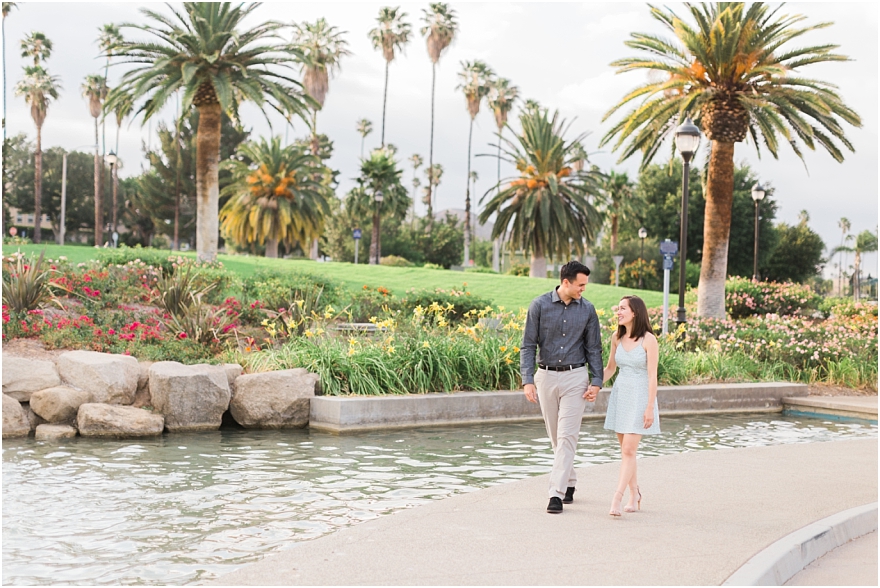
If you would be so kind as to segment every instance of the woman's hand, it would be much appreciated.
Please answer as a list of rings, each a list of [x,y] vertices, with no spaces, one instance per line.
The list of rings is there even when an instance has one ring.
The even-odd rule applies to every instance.
[[[652,425],[654,421],[653,407],[649,406],[646,410],[643,416],[644,426],[645,429],[649,429]]]

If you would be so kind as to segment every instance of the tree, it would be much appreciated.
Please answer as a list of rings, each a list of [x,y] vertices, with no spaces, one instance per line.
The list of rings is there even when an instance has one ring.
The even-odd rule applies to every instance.
[[[16,2],[2,2],[2,30],[3,70],[3,118],[2,122],[3,130],[3,140],[6,141],[6,127],[5,123],[6,113],[6,64],[5,57],[6,53],[5,44],[5,20],[11,11],[11,10],[16,7]]]
[[[828,26],[830,22],[796,28],[805,16],[776,16],[778,9],[764,3],[728,3],[687,5],[696,27],[679,18],[670,8],[651,7],[651,13],[674,37],[673,42],[651,34],[634,33],[626,45],[649,55],[617,60],[618,73],[642,69],[661,72],[660,80],[646,82],[628,94],[605,115],[605,119],[637,98],[643,101],[620,120],[602,139],[603,146],[616,138],[615,150],[622,148],[621,160],[641,151],[642,167],[646,166],[685,115],[692,117],[711,142],[707,176],[703,257],[697,311],[700,316],[725,317],[725,291],[734,173],[734,144],[750,137],[757,150],[760,142],[776,158],[781,137],[801,158],[803,145],[814,150],[817,143],[839,161],[844,159],[836,141],[853,150],[845,135],[840,120],[859,127],[862,119],[842,101],[832,84],[798,75],[801,67],[815,63],[847,61],[846,57],[833,52],[837,45],[790,48],[791,41],[811,31]]]
[[[241,244],[266,244],[266,257],[278,257],[278,245],[283,242],[289,249],[298,244],[305,250],[310,242],[321,235],[326,217],[330,213],[329,200],[333,192],[319,182],[315,170],[321,161],[307,150],[296,146],[281,147],[281,137],[244,143],[238,150],[238,157],[224,162],[223,167],[231,171],[233,180],[223,191],[231,197],[220,212],[221,228],[226,235]]]
[[[434,112],[436,73],[437,65],[442,54],[451,44],[458,29],[458,24],[456,20],[456,13],[445,2],[429,3],[429,8],[423,10],[421,33],[426,39],[428,54],[432,64],[431,117],[431,124],[428,167],[428,181],[426,201],[427,205],[427,231],[431,231],[433,224],[433,189],[439,184],[439,180],[435,183],[432,174],[434,170],[433,158]]]
[[[778,282],[789,281],[803,283],[819,273],[821,264],[825,262],[821,256],[826,247],[820,236],[808,227],[808,215],[801,215],[800,221],[797,225],[791,226],[785,223],[781,223],[775,228],[778,235],[778,241],[767,264],[762,273],[765,279]]]
[[[416,213],[415,206],[417,191],[421,183],[417,176],[417,169],[423,165],[424,161],[421,155],[417,154],[414,154],[408,159],[413,168],[413,177],[411,182],[413,187],[412,204],[412,226],[415,226]]]
[[[32,58],[34,62],[34,67],[40,66],[41,61],[46,61],[51,55],[53,46],[51,40],[46,37],[44,33],[33,31],[20,42],[21,58]]]
[[[442,179],[445,170],[441,164],[437,163],[425,169],[426,178],[428,182],[423,197],[423,203],[427,204],[428,210],[426,216],[428,223],[426,227],[430,232],[431,222],[430,218],[433,218],[432,197],[436,198],[436,191]]]
[[[611,225],[610,236],[610,247],[612,252],[616,249],[620,220],[628,221],[634,218],[639,206],[633,190],[634,186],[626,173],[617,173],[612,170],[601,184],[609,210],[609,216]]]
[[[396,50],[403,51],[410,38],[411,26],[403,19],[408,15],[399,8],[381,7],[377,21],[379,26],[371,30],[368,34],[374,49],[380,49],[386,62],[385,67],[385,79],[383,97],[383,108],[381,134],[381,146],[385,147],[385,131],[387,96],[390,63],[394,60]]]
[[[845,250],[841,249],[844,246],[846,237],[851,228],[851,223],[846,217],[842,217],[838,222],[838,226],[842,232],[840,247],[838,249],[838,262],[839,274],[838,278],[839,286],[839,292],[842,293],[844,284],[843,280],[844,270],[844,263],[842,257]]]
[[[23,79],[18,82],[15,89],[16,95],[23,96],[25,100],[31,107],[31,115],[36,127],[36,134],[34,176],[34,243],[41,243],[42,193],[42,127],[45,121],[50,101],[58,98],[61,87],[58,77],[50,75],[41,65],[25,66]]]
[[[101,52],[106,58],[103,77],[107,82],[113,48],[120,43],[123,39],[118,27],[111,23],[98,28],[99,34],[97,42]],[[103,117],[101,125],[101,133],[102,137],[101,146],[101,156],[103,161],[106,154],[106,117]],[[127,101],[128,105],[120,104],[123,111],[127,108],[127,110],[119,120],[131,112],[131,101],[129,96]],[[116,152],[118,155],[118,125],[117,128],[117,145]],[[103,173],[101,179],[101,185],[103,188]],[[117,107],[114,111],[119,111],[121,107]],[[114,226],[113,230],[116,230],[114,214]],[[101,98],[103,101],[106,96]]]
[[[194,106],[199,112],[196,167],[197,185],[197,252],[200,260],[212,261],[216,258],[219,233],[219,164],[222,112],[237,121],[239,103],[248,100],[253,101],[268,119],[267,106],[285,117],[298,116],[307,121],[306,108],[315,102],[301,93],[301,84],[286,72],[295,68],[290,59],[291,49],[267,43],[283,25],[277,22],[249,23],[245,29],[243,23],[260,5],[190,2],[184,4],[183,13],[171,8],[171,18],[146,8],[141,10],[147,21],[143,24],[124,24],[120,28],[133,28],[155,36],[153,41],[121,41],[113,50],[114,56],[123,58],[119,63],[132,63],[137,65],[124,74],[119,85],[111,91],[107,106],[112,111],[117,102],[131,97],[135,105],[143,99],[143,104],[135,111],[147,120],[158,113],[176,91],[182,91],[181,115],[185,114]]]
[[[502,181],[503,188],[490,199],[480,216],[480,222],[486,223],[492,214],[497,214],[491,237],[497,238],[509,230],[511,246],[523,249],[531,255],[530,277],[547,278],[546,257],[549,253],[559,259],[567,257],[573,245],[578,254],[583,254],[583,242],[593,242],[604,219],[594,203],[600,191],[601,174],[594,170],[575,172],[572,166],[577,152],[574,147],[583,139],[585,133],[568,142],[565,137],[569,126],[555,111],[551,119],[546,110],[526,110],[520,116],[522,132],[514,141],[504,138],[504,153],[515,166],[520,175]],[[490,195],[491,189],[483,197],[481,201]]]
[[[371,121],[365,118],[361,118],[357,123],[357,132],[361,135],[362,139],[361,148],[361,160],[364,156],[364,141],[367,136],[372,133],[373,130]]]
[[[509,113],[512,109],[519,94],[519,89],[511,83],[510,79],[504,78],[493,78],[491,84],[488,105],[492,110],[495,118],[499,138],[497,160],[497,182],[500,186],[501,176],[501,137],[503,130],[507,123]]]
[[[82,95],[88,99],[90,114],[94,119],[95,131],[94,178],[94,209],[95,213],[94,230],[94,240],[97,247],[103,243],[104,217],[104,209],[102,199],[103,194],[101,181],[103,160],[99,153],[99,128],[98,121],[102,111],[102,103],[106,97],[108,90],[105,77],[94,74],[86,75],[85,82],[81,85]]]
[[[855,245],[851,247],[846,245],[842,245],[832,250],[831,255],[841,251],[855,254],[854,269],[852,280],[852,293],[855,300],[859,300],[860,296],[860,273],[861,257],[864,252],[878,251],[878,235],[867,230],[860,232],[855,239]],[[852,236],[848,235],[845,241],[852,241]]]
[[[350,191],[346,201],[346,207],[354,218],[364,218],[372,211],[373,224],[369,250],[370,264],[376,264],[376,259],[381,257],[380,230],[380,216],[389,216],[401,221],[405,216],[411,202],[406,189],[401,182],[402,170],[398,168],[393,155],[386,149],[380,148],[372,151],[370,157],[362,161],[358,183],[358,187]],[[376,199],[378,192],[382,193],[382,200]]]
[[[465,95],[468,112],[470,116],[468,147],[467,182],[465,204],[464,235],[464,256],[463,267],[470,264],[470,235],[471,231],[470,222],[471,207],[470,202],[470,184],[472,133],[474,121],[478,113],[482,102],[489,94],[494,73],[490,67],[481,60],[465,61],[461,63],[462,69],[459,73],[460,82],[458,87]]]

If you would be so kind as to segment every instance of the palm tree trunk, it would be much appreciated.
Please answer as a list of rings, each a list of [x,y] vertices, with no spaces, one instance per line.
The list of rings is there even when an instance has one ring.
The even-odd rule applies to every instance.
[[[219,102],[199,105],[199,122],[197,134],[196,172],[197,198],[197,235],[196,240],[197,256],[199,260],[213,262],[216,258],[218,246],[219,222],[218,218],[219,190],[219,168],[221,117],[221,110]]]
[[[500,271],[500,249],[501,245],[500,238],[495,238],[493,245],[493,254],[492,269],[497,272]],[[500,182],[501,142],[501,134],[504,128],[499,126],[497,165],[497,174],[496,195],[500,190]]]
[[[180,122],[178,118],[176,122],[175,142],[176,148],[176,186],[175,197],[174,220],[173,249],[179,251],[179,227],[180,211],[181,195],[180,191],[181,177],[180,130]]]
[[[369,264],[373,265],[377,264],[377,258],[380,254],[379,245],[380,217],[378,205],[374,206],[372,232],[369,253]]]
[[[712,147],[708,166],[704,228],[704,239],[698,295],[697,316],[723,319],[725,315],[725,288],[733,194],[734,176],[734,143],[712,141]]]
[[[465,208],[464,235],[464,257],[463,266],[468,267],[470,259],[470,231],[471,227],[470,216],[470,210],[471,206],[470,197],[470,188],[471,156],[472,134],[474,118],[472,117],[470,122],[468,148],[468,161],[466,178],[467,182]]]
[[[100,247],[103,243],[103,224],[104,220],[101,187],[101,170],[99,148],[98,118],[96,116],[95,121],[95,144],[94,167],[94,182],[95,200],[94,204],[95,216],[94,236],[95,246]]]
[[[861,251],[856,248],[854,262],[853,287],[853,296],[855,301],[858,302],[860,299],[860,273]]]
[[[617,214],[611,214],[611,235],[610,248],[612,252],[615,251],[617,245],[619,225],[619,219]]]
[[[427,231],[431,232],[433,228],[433,180],[433,147],[434,125],[435,99],[436,64],[432,64],[432,81],[431,104],[431,123],[430,136],[428,174],[427,217]]]
[[[6,54],[5,49],[5,15],[2,18],[2,39],[3,65],[2,63],[3,71],[3,117],[2,121],[4,146],[5,146],[6,134],[6,125],[5,121],[6,117],[6,66],[5,68],[6,62],[5,58]]]
[[[278,258],[279,240],[276,238],[267,238],[266,243],[265,253],[265,257],[270,258]]]
[[[385,123],[386,115],[387,95],[389,72],[390,61],[386,60],[385,77],[384,91],[383,98],[383,113],[382,120],[381,141],[381,145],[384,149],[385,143]]]
[[[530,270],[529,277],[538,278],[547,278],[547,269],[546,258],[543,252],[543,248],[540,244],[536,244],[531,256]]]
[[[361,154],[361,158],[363,161],[364,157],[364,149],[365,135],[362,135]]]
[[[41,243],[41,219],[42,215],[41,206],[42,184],[42,162],[41,139],[41,125],[37,125],[35,159],[34,158],[35,168],[35,190],[34,213],[34,226],[33,243]]]
[[[317,110],[313,110],[312,123],[312,130],[311,151],[313,155],[318,156],[320,143],[319,140],[316,126]],[[317,260],[318,254],[318,240],[316,237],[310,245],[309,256],[311,260]],[[320,181],[319,176],[315,176],[316,181]]]

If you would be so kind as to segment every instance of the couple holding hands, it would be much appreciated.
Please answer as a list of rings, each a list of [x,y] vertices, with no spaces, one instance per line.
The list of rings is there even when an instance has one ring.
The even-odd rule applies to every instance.
[[[641,508],[641,497],[636,472],[636,452],[642,435],[660,434],[657,401],[658,342],[651,328],[644,302],[638,296],[624,296],[617,308],[617,329],[612,338],[608,364],[602,368],[601,326],[594,306],[581,296],[589,280],[590,269],[575,260],[560,269],[561,283],[556,289],[533,300],[529,307],[521,349],[521,373],[526,399],[539,404],[554,452],[554,462],[550,477],[548,513],[561,514],[564,504],[573,502],[576,483],[574,460],[585,402],[594,402],[604,382],[620,370],[611,392],[604,427],[616,432],[621,449],[621,466],[618,484],[611,502],[610,515],[619,518],[625,490],[629,489],[629,499],[622,512],[634,512]]]

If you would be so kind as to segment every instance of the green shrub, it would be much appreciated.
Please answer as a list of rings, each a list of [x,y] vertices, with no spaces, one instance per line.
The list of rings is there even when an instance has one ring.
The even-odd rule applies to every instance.
[[[441,269],[439,270],[445,269],[444,267],[438,264],[432,263],[425,263],[422,267],[425,269]]]
[[[178,256],[172,255],[168,255],[172,252],[151,248],[143,248],[139,245],[133,247],[121,246],[117,248],[98,249],[97,258],[104,266],[117,265],[125,265],[131,262],[140,261],[150,266],[161,268],[163,274],[168,274],[173,273]]]
[[[332,280],[310,274],[293,272],[281,274],[277,274],[266,271],[260,271],[252,278],[242,283],[243,301],[246,308],[252,305],[277,311],[288,309],[298,301],[303,299],[303,293],[312,291],[316,288],[321,289],[321,304],[341,305],[342,301],[347,300],[346,291]]]
[[[530,272],[530,266],[526,264],[514,264],[507,270],[506,274],[515,276],[528,277]]]
[[[878,310],[877,305],[854,301],[852,298],[834,297],[830,297],[822,300],[819,306],[819,310],[825,318],[833,317],[851,317],[866,313],[878,316]]]
[[[802,316],[809,316],[819,308],[822,298],[807,286],[790,283],[756,282],[747,278],[733,277],[727,280],[725,285],[727,313],[734,319],[757,315],[775,314],[781,316],[797,315]]]
[[[478,311],[492,305],[491,300],[476,296],[465,290],[446,290],[437,288],[433,290],[421,289],[410,289],[400,300],[398,307],[404,314],[410,314],[418,306],[428,308],[434,303],[444,308],[452,307],[447,317],[451,323],[457,323],[463,320],[468,311]]]
[[[478,267],[471,267],[465,268],[464,272],[471,273],[495,274],[498,274],[493,269],[486,267],[482,267],[476,266]]]
[[[50,278],[55,270],[44,268],[44,252],[35,261],[21,254],[17,254],[4,260],[2,278],[2,301],[6,311],[14,313],[22,313],[36,309],[46,303],[52,296]]]
[[[394,255],[389,255],[380,258],[380,265],[384,266],[399,267],[410,267],[414,265],[413,263],[403,257],[398,256]]]

